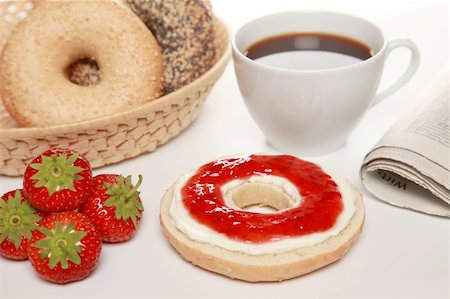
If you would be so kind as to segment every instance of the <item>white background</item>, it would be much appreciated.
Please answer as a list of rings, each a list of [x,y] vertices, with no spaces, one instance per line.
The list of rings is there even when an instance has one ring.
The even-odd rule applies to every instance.
[[[140,229],[134,239],[127,243],[104,246],[99,266],[93,274],[83,281],[62,286],[49,283],[37,277],[28,261],[18,262],[0,259],[0,298],[63,298],[67,297],[120,298],[144,297],[161,298],[216,298],[220,297],[269,298],[450,298],[449,255],[450,226],[448,220],[390,206],[375,199],[362,186],[358,173],[363,157],[398,117],[403,110],[413,104],[422,90],[439,71],[449,67],[449,1],[414,0],[366,1],[314,1],[212,0],[215,13],[226,21],[232,32],[245,22],[262,15],[285,10],[319,9],[336,10],[361,16],[378,24],[389,37],[406,37],[415,41],[421,51],[422,59],[418,72],[405,87],[368,113],[352,134],[344,148],[327,156],[310,159],[345,176],[363,192],[367,213],[365,229],[357,243],[341,261],[305,276],[280,283],[261,283],[253,284],[232,280],[197,268],[181,259],[166,241],[159,226],[159,201],[166,189],[183,173],[215,158],[236,153],[276,152],[266,144],[263,136],[249,115],[241,99],[231,63],[211,93],[198,119],[182,134],[154,152],[122,163],[94,171],[95,174],[107,172],[137,175],[143,173],[142,197],[146,210]],[[397,50],[387,62],[383,83],[392,79],[401,72],[407,61],[406,51]],[[0,177],[0,194],[20,186],[22,181],[18,178]]]

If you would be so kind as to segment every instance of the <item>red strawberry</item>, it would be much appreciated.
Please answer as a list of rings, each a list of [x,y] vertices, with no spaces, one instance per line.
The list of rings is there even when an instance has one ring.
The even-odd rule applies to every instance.
[[[122,176],[114,174],[104,174],[94,176],[91,189],[91,196],[82,207],[80,211],[89,217],[95,225],[100,233],[104,242],[121,242],[130,239],[135,233],[144,209],[137,190],[142,182],[142,176],[139,176],[139,180],[134,188],[131,182],[131,175],[126,178]]]
[[[46,214],[35,210],[32,206],[31,207],[22,195],[22,189],[18,189],[5,193],[0,200],[0,255],[16,260],[22,260],[27,259],[27,246],[32,236],[32,231],[37,228],[37,223]]]
[[[28,248],[28,252],[29,258],[36,272],[43,278],[52,282],[59,283],[66,283],[83,279],[89,275],[96,267],[101,250],[101,238],[94,226],[85,215],[75,212],[70,212],[56,213],[48,216],[39,222],[39,228],[33,232],[33,236]]]
[[[34,159],[25,171],[23,184],[25,196],[33,206],[41,210],[49,212],[58,212],[78,209],[89,196],[92,173],[89,162],[82,156],[72,150],[58,149],[51,149]]]

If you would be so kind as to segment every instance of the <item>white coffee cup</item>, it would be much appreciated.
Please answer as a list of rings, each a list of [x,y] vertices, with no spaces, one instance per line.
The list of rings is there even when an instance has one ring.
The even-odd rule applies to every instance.
[[[379,103],[406,83],[416,71],[419,63],[419,52],[414,43],[406,39],[398,39],[386,40],[380,28],[364,19],[341,13],[322,11],[290,11],[261,17],[242,26],[237,32],[232,43],[234,67],[241,93],[248,110],[266,137],[270,145],[283,152],[306,156],[317,156],[332,152],[344,145],[349,134],[369,108]],[[324,33],[347,37],[367,45],[374,52],[370,58],[342,66],[329,64],[326,58],[316,59],[312,56],[300,57],[290,60],[289,55],[275,62],[265,62],[260,59],[252,60],[245,55],[245,51],[252,45],[266,38],[284,34],[297,32]],[[399,47],[404,47],[410,50],[411,56],[408,67],[397,80],[383,90],[377,92],[386,58],[392,50]]]

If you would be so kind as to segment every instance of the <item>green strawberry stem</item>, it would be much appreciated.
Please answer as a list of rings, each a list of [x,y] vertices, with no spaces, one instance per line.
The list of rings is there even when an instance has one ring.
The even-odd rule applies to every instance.
[[[26,237],[27,239],[31,239],[33,230],[37,229],[37,222],[41,220],[41,217],[35,214],[36,210],[26,201],[22,201],[22,196],[20,191],[16,190],[14,196],[8,195],[8,201],[0,200],[0,244],[6,239],[11,242],[13,242],[16,249],[18,249],[22,242],[22,237]]]
[[[126,196],[126,198],[130,198],[134,195],[132,194],[138,193],[137,190],[140,186],[143,180],[142,174],[138,176],[138,181],[136,185],[130,190]]]
[[[15,225],[16,226],[20,224],[21,220],[19,216],[18,215],[14,215],[10,217],[10,221],[8,222],[12,225]]]
[[[142,204],[139,199],[140,192],[136,190],[140,187],[140,186],[144,178],[140,175],[137,183],[133,188],[131,181],[131,176],[127,176],[125,179],[123,176],[118,176],[116,184],[105,183],[106,190],[105,194],[109,195],[109,198],[104,202],[104,206],[111,207],[115,207],[115,215],[116,219],[121,220],[119,219],[126,220],[131,219],[134,227],[137,227],[137,219],[141,217],[144,209]]]
[[[50,173],[53,177],[57,178],[61,176],[62,172],[61,168],[59,167],[53,167],[50,169]]]
[[[29,166],[38,171],[30,178],[36,181],[34,187],[38,188],[43,187],[47,187],[49,195],[52,195],[54,192],[65,189],[76,191],[73,182],[76,180],[80,180],[83,178],[77,174],[83,171],[83,167],[73,166],[78,157],[78,153],[74,153],[69,157],[67,157],[67,153],[64,153],[59,156],[55,155],[48,157],[44,155],[41,156],[43,162],[39,163],[34,163]]]
[[[38,230],[46,236],[44,238],[36,242],[33,246],[42,250],[39,254],[40,258],[43,259],[49,256],[49,268],[54,269],[59,262],[62,269],[67,269],[69,265],[69,261],[77,265],[81,265],[81,259],[79,254],[82,250],[81,241],[88,233],[84,231],[74,231],[74,223],[70,223],[64,228],[58,220],[53,231],[39,226]]]

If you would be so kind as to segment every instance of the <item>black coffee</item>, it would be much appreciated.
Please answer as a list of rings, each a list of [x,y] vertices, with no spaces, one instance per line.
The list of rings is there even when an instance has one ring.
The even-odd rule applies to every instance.
[[[244,54],[251,59],[256,59],[273,54],[292,51],[321,51],[338,53],[354,57],[361,60],[365,60],[373,56],[373,51],[366,45],[356,40],[343,36],[325,33],[291,33],[287,34],[277,35],[259,41],[247,48]]]

